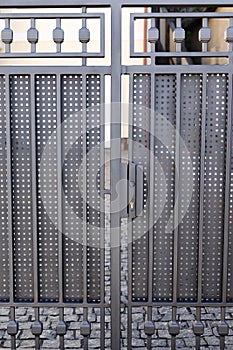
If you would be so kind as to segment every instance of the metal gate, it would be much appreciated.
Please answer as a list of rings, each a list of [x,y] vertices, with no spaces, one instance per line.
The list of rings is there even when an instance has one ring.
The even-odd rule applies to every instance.
[[[201,313],[202,308],[211,307],[221,311],[217,329],[220,349],[225,349],[225,338],[229,333],[229,326],[225,319],[226,307],[233,307],[232,251],[233,239],[232,109],[233,57],[233,12],[215,12],[216,0],[206,1],[205,8],[197,1],[180,1],[174,5],[171,1],[160,0],[155,4],[148,0],[101,1],[51,0],[12,0],[10,6],[8,1],[2,0],[0,18],[4,23],[1,37],[4,47],[0,55],[0,129],[1,135],[0,158],[0,202],[1,214],[0,237],[1,245],[0,266],[0,306],[10,308],[10,318],[6,329],[11,338],[11,349],[15,349],[20,324],[17,320],[16,310],[21,307],[34,307],[30,330],[35,338],[35,348],[40,350],[43,321],[40,310],[45,307],[59,309],[59,318],[55,326],[60,349],[66,348],[69,317],[64,316],[65,308],[81,309],[80,321],[77,325],[77,338],[82,340],[74,348],[92,349],[91,335],[99,339],[98,347],[115,349],[140,347],[134,337],[134,309],[144,313],[140,326],[147,349],[158,349],[155,308],[162,306],[172,309],[167,327],[170,338],[169,348],[175,349],[180,330],[178,314],[181,307],[196,308],[191,330],[195,336],[195,347],[200,350],[204,326]],[[45,52],[38,48],[40,36],[37,24],[49,19],[54,25],[51,42],[53,49]],[[213,38],[210,27],[216,25],[214,20],[227,22],[225,42],[226,50],[209,49]],[[14,50],[14,21],[28,21],[27,41],[29,50]],[[77,45],[72,52],[63,49],[66,38],[63,28],[64,19],[77,22]],[[111,113],[110,188],[106,186],[106,165],[108,152],[105,148],[107,113]],[[122,116],[125,112],[128,119],[128,161],[121,159],[121,146]],[[188,23],[196,22],[197,48],[185,51]],[[88,48],[91,38],[88,23],[96,20],[99,32],[99,52]],[[147,22],[146,43],[141,51],[137,49],[137,24],[141,21]],[[122,23],[128,19],[129,35],[129,58],[123,47]],[[106,205],[110,197],[110,257],[107,253]],[[111,32],[111,63],[106,63],[106,35]],[[108,87],[106,77],[111,79],[111,106],[105,106]],[[96,310],[98,327],[91,329],[90,311]],[[126,270],[126,294],[122,295],[121,269]],[[137,6],[141,10],[125,17],[124,10]],[[126,239],[126,262],[122,262],[121,245]],[[127,105],[121,105],[126,85],[128,93]],[[110,15],[110,26],[106,27],[106,10]],[[110,293],[106,279],[110,267]],[[142,6],[148,7],[151,11],[142,14]],[[230,6],[232,2],[225,0],[223,6]],[[107,343],[106,334],[110,329],[111,335]],[[103,60],[104,64],[95,64],[95,60]],[[37,12],[41,7],[49,10]]]

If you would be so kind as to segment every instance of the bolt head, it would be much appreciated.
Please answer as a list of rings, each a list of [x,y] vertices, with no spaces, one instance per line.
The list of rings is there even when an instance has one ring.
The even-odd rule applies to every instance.
[[[90,30],[88,28],[84,27],[82,27],[79,31],[79,41],[82,43],[88,43],[90,40]]]
[[[58,27],[54,29],[53,32],[53,39],[55,43],[62,43],[64,40],[64,30],[60,28],[59,29]]]
[[[152,321],[149,321],[145,322],[144,328],[145,334],[150,336],[154,334],[155,330],[155,326],[153,322]]]
[[[225,33],[225,41],[231,43],[233,42],[233,26],[229,26],[231,27],[228,27]]]
[[[38,30],[35,28],[30,28],[27,33],[27,40],[32,44],[34,44],[38,42],[39,36]]]
[[[32,329],[31,330],[33,335],[34,335],[38,336],[42,334],[43,330],[43,326],[41,322],[39,321],[35,321],[32,326]]]
[[[6,28],[2,30],[1,35],[1,39],[4,44],[11,44],[13,40],[13,32],[10,28]]]
[[[224,336],[228,335],[229,331],[229,327],[227,323],[223,321],[222,321],[218,324],[217,329],[220,336]]]
[[[210,41],[211,37],[211,29],[207,27],[204,27],[200,29],[199,32],[199,41],[203,43],[208,43]]]
[[[65,322],[61,321],[60,321],[57,323],[56,330],[57,335],[65,335],[67,330],[67,327]]]
[[[180,328],[178,322],[174,321],[170,321],[168,325],[168,330],[170,334],[170,335],[174,335],[175,336],[179,334]]]
[[[81,335],[85,336],[89,336],[91,332],[91,327],[89,322],[86,321],[82,322],[82,323],[80,327],[80,331]]]
[[[148,31],[148,42],[152,44],[157,42],[159,38],[159,30],[155,27],[151,27]]]
[[[10,321],[7,326],[7,333],[12,336],[16,335],[18,332],[18,323],[15,321]]]
[[[173,37],[174,41],[177,43],[182,43],[185,39],[185,31],[184,29],[180,27],[181,28],[177,28],[174,30]]]
[[[194,334],[197,335],[202,335],[204,332],[204,326],[202,322],[200,321],[195,321],[192,326]]]

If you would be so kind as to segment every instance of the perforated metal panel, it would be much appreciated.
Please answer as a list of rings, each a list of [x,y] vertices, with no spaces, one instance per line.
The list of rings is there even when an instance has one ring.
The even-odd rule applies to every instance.
[[[150,136],[148,132],[149,128],[149,115],[145,108],[146,107],[150,108],[151,100],[150,101],[151,80],[149,75],[141,74],[136,74],[130,79],[133,79],[133,103],[135,107],[133,110],[133,119],[132,132],[133,162],[143,165],[144,173],[147,177],[146,182],[148,178],[149,164],[149,156],[147,150],[149,150],[149,144]],[[133,259],[132,263],[133,285],[133,300],[147,300],[147,286],[148,254],[148,238],[147,234],[148,228],[148,217],[145,215],[134,223],[133,224]],[[145,189],[146,187],[146,183],[144,183]],[[145,201],[144,206],[146,203],[146,196]]]
[[[201,127],[202,123],[201,117],[202,113],[202,76],[198,74],[184,74],[181,78],[181,125],[180,132],[181,136],[184,141],[190,156],[192,163],[192,176],[187,179],[187,170],[185,162],[185,154],[184,150],[180,149],[180,210],[186,210],[185,215],[179,227],[179,239],[178,286],[178,298],[182,301],[192,301],[197,300],[197,285],[198,259],[199,220],[200,174]],[[191,201],[187,210],[185,205],[188,191],[191,191]]]
[[[6,138],[6,118],[1,116],[0,121],[0,135],[1,133],[0,142],[0,211],[1,215],[0,234],[1,249],[0,260],[0,267],[1,265],[0,274],[0,301],[9,301],[9,241],[7,229],[8,217],[7,206],[8,208],[7,201],[8,198],[7,193],[7,161]],[[6,112],[5,95],[6,97],[5,81],[5,77],[1,75],[0,78],[0,115],[5,116]]]
[[[56,173],[57,167],[57,156],[53,153],[46,162],[46,177],[38,171],[38,230],[39,242],[38,240],[39,251],[40,297],[41,301],[58,300],[58,238],[56,225],[57,221],[57,177]],[[37,75],[35,80],[36,88],[36,129],[37,139],[37,166],[39,170],[44,149],[51,135],[56,129],[57,125],[56,116],[57,109],[56,108],[56,75]],[[54,217],[55,222],[51,221],[50,217]],[[41,180],[41,175],[43,176]]]
[[[30,137],[31,128],[30,121],[30,79],[29,75],[14,75],[10,77],[11,116],[12,157],[12,173],[13,207],[13,228],[14,250],[14,268],[15,276],[14,280],[15,288],[15,298],[20,301],[33,300],[33,287],[32,283],[33,275],[33,254],[32,231],[32,223],[31,170],[31,160]]]
[[[180,78],[181,87],[180,134],[187,148],[192,164],[192,172],[191,177],[187,179],[187,165],[184,161],[186,154],[186,150],[180,146],[179,153],[178,175],[174,163],[176,147],[175,134],[169,130],[167,120],[175,129],[176,125],[176,105],[177,83],[175,75],[155,75],[155,83],[154,96],[156,116],[155,121],[155,130],[151,130],[151,134],[143,132],[148,126],[151,115],[144,113],[142,118],[138,112],[134,114],[133,137],[140,145],[133,148],[133,161],[143,165],[148,179],[148,156],[145,152],[149,139],[155,135],[155,145],[154,156],[159,163],[155,162],[154,177],[154,188],[155,218],[161,201],[162,204],[164,189],[158,163],[162,167],[166,182],[167,195],[161,214],[154,224],[153,254],[154,258],[153,273],[153,300],[172,300],[174,247],[173,243],[174,231],[166,232],[166,226],[172,214],[175,201],[175,178],[179,176],[179,209],[181,214],[185,210],[184,217],[179,226],[178,265],[178,301],[193,301],[197,299],[198,248],[200,243],[199,236],[200,174],[201,128],[205,127],[205,133],[204,204],[203,251],[203,273],[202,284],[204,300],[220,300],[221,296],[223,235],[224,205],[225,151],[225,138],[227,118],[227,75],[211,74],[207,76],[206,91],[206,100],[203,100],[202,83],[202,74],[183,74]],[[137,299],[146,300],[147,293],[148,241],[144,236],[133,243],[133,294],[137,294]],[[133,84],[134,104],[150,107],[150,76],[138,74],[134,76]],[[148,213],[139,222],[145,232],[149,220]],[[190,190],[191,201],[187,209],[185,204],[188,196]],[[206,125],[202,126],[202,114],[206,112]],[[136,237],[141,228],[133,225]],[[165,145],[160,142],[165,139],[170,141]],[[144,141],[144,147],[140,146]]]
[[[172,255],[173,245],[173,233],[166,227],[170,217],[172,218],[175,196],[174,190],[175,182],[175,165],[174,161],[175,151],[175,135],[173,130],[167,125],[167,120],[175,129],[176,123],[176,77],[173,75],[155,75],[155,110],[157,113],[155,120],[155,130],[151,132],[155,135],[154,146],[154,155],[157,161],[155,164],[154,187],[154,217],[159,219],[154,224],[154,248],[153,271],[153,300],[171,300],[172,296],[173,254]],[[164,194],[164,188],[161,176],[163,175],[166,179],[166,188],[167,194],[165,202],[163,202]],[[158,163],[159,163],[163,171],[159,173]],[[167,142],[164,146],[163,142],[164,138]]]
[[[64,125],[63,134],[64,145],[68,145],[71,136],[75,141],[64,158],[63,154],[63,179],[64,183],[63,188],[66,199],[72,210],[72,213],[69,212],[67,205],[64,206],[64,221],[63,226],[64,238],[64,292],[66,301],[81,301],[83,297],[83,248],[82,244],[83,228],[82,220],[83,216],[83,199],[79,187],[79,179],[77,169],[80,168],[83,157],[83,137],[82,133],[83,127],[83,122],[79,115],[83,105],[82,100],[83,96],[82,85],[82,75],[64,75],[62,78],[62,87],[63,105],[62,113]],[[76,220],[76,215],[80,220]],[[73,137],[76,133],[77,138]],[[82,185],[82,176],[80,182]]]
[[[88,301],[100,301],[100,211],[100,172],[93,171],[93,169],[99,169],[100,159],[100,144],[101,138],[100,131],[101,133],[100,122],[101,121],[100,96],[101,89],[100,82],[100,75],[88,75],[86,87],[87,95],[87,157],[86,161],[87,177],[87,183],[86,187],[87,195],[87,223],[89,224],[87,230],[87,245],[88,277],[87,281],[88,287]]]
[[[222,282],[222,260],[223,238],[224,216],[224,201],[225,195],[224,191],[225,171],[225,149],[226,141],[225,139],[227,115],[227,92],[228,88],[227,83],[227,76],[224,74],[209,74],[207,80],[207,95],[206,135],[205,178],[205,189],[204,198],[205,202],[204,209],[204,219],[203,254],[203,300],[221,300]]]

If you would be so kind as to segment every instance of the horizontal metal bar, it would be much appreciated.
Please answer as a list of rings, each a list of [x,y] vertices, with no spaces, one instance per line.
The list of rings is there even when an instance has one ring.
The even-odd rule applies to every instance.
[[[13,75],[18,74],[28,74],[33,73],[38,74],[58,74],[62,72],[62,75],[77,74],[94,74],[111,75],[112,67],[110,66],[69,66],[69,67],[60,65],[56,66],[33,66],[35,65],[27,66],[0,66],[0,74],[9,74]],[[233,70],[230,65],[216,65],[180,65],[175,66],[175,71],[180,72],[184,74],[192,73],[201,74],[206,72],[208,74],[216,73],[217,74],[225,74],[229,73]],[[149,74],[153,73],[162,74],[174,74],[174,65],[159,65],[155,66],[147,65],[122,65],[121,74]]]
[[[177,65],[174,69],[174,65],[142,65],[134,65],[130,66],[126,65],[122,65],[122,74],[153,74],[151,73],[160,74],[175,74],[175,72],[177,72],[185,74],[192,73],[201,74],[206,72],[208,74],[214,73],[219,74],[229,73],[233,71],[232,70],[231,65]]]
[[[65,52],[52,52],[30,53],[32,52],[24,53],[20,53],[16,52],[18,53],[2,53],[0,54],[0,58],[9,59],[23,58],[27,59],[38,58],[84,58],[103,58],[105,57],[104,53],[98,52],[100,53],[92,52]]]
[[[177,303],[169,302],[164,302],[160,301],[162,302],[131,302],[131,306],[134,307],[158,307],[162,306],[169,307],[220,307],[233,307],[233,302],[226,303],[216,302],[200,302],[202,303],[194,302],[175,302]],[[128,302],[124,303],[124,306],[128,306]]]
[[[94,19],[98,18],[102,20],[104,20],[104,13],[54,13],[1,13],[0,15],[0,19],[8,19],[6,18],[13,19],[33,19],[31,18],[38,19],[58,19],[56,18],[65,19],[74,19],[78,18],[85,19]]]
[[[108,303],[79,303],[75,302],[71,303],[70,302],[66,303],[62,302],[64,303],[54,302],[55,303],[49,302],[40,302],[36,303],[24,302],[15,302],[11,303],[7,302],[0,302],[0,307],[33,307],[31,308],[44,307],[63,308],[73,307],[82,308],[99,308],[103,307],[106,308],[110,307],[110,304]]]
[[[141,19],[148,18],[146,19],[159,18],[159,19],[166,18],[178,18],[176,17],[183,18],[232,18],[233,16],[233,12],[164,12],[162,13],[131,13],[131,20]]]
[[[105,57],[104,53],[100,52],[99,53],[93,52],[50,52],[32,53],[31,52],[25,53],[20,53],[0,53],[0,59],[14,59],[23,58],[27,59],[38,58],[103,58]],[[156,52],[152,53],[148,52],[134,52],[130,54],[130,58],[141,57],[145,57],[150,58],[161,57],[174,58],[179,57],[183,58],[190,57],[202,57],[200,58],[209,57],[221,57],[225,58],[232,57],[232,52],[175,52]]]
[[[77,74],[77,75],[82,74],[96,74],[111,75],[111,67],[109,66],[54,66],[33,66],[35,65],[29,66],[1,66],[0,64],[0,74],[9,74],[13,75],[18,74],[28,74],[32,73],[37,74],[41,74],[45,75],[46,74],[58,74],[62,72],[62,75]]]
[[[191,57],[202,57],[200,58],[209,57],[223,57],[227,58],[232,56],[232,52],[204,52],[200,51],[196,52],[180,52],[170,51],[168,52],[152,52],[154,53],[148,52],[134,52],[130,54],[131,59],[132,58],[139,57],[145,57],[150,58],[161,57],[174,58],[178,57],[182,58]]]
[[[176,4],[173,3],[169,0],[157,0],[159,1],[148,0],[142,1],[144,0],[134,0],[136,1],[128,0],[123,0],[120,2],[121,6],[133,6],[133,7],[137,6],[141,6],[145,7],[150,6],[154,6],[156,3],[156,6],[200,6],[209,6],[213,5],[220,6],[232,6],[232,1],[228,0],[223,0],[220,5],[219,0],[212,0],[210,1],[206,0],[203,5],[203,1],[199,0],[200,1],[191,0],[193,1],[184,0],[180,0],[175,3]],[[112,0],[113,3],[116,0]]]
[[[86,6],[87,8],[89,6],[102,7],[111,6],[111,1],[103,0],[101,0],[101,4],[96,0],[88,0],[88,6],[87,5],[87,4],[86,0],[81,0],[77,2],[76,0],[60,0],[54,1],[40,0],[34,1],[36,0],[15,0],[10,2],[6,0],[2,0],[1,3],[1,7],[4,8],[18,7],[29,8],[41,7],[48,8],[69,7],[79,7]]]
[[[92,6],[99,7],[104,7],[113,5],[117,0],[101,0],[101,5],[99,0],[88,0],[88,6],[86,0],[55,0],[57,1],[52,0],[48,1],[49,0],[13,0],[9,2],[9,0],[1,0],[1,8],[20,7],[46,7],[44,8],[53,7],[57,8],[60,7],[73,7],[84,6],[88,7]],[[120,6],[140,6],[145,7],[150,6],[154,6],[155,2],[152,0],[122,0],[118,2]],[[174,6],[196,6],[203,5],[203,0],[179,0]],[[219,0],[212,0],[210,1],[206,0],[204,4],[206,6],[214,5],[219,6],[232,6],[232,0],[222,0],[220,5]],[[156,0],[156,6],[171,6],[171,0]]]

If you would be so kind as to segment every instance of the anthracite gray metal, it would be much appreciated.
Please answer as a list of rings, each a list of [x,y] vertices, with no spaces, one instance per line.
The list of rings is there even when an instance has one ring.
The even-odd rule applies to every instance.
[[[200,349],[201,336],[204,330],[201,318],[201,308],[208,306],[221,308],[221,323],[218,328],[220,349],[224,349],[228,328],[225,318],[225,308],[233,305],[233,233],[232,116],[233,12],[168,12],[161,7],[175,4],[167,0],[157,0],[156,7],[160,12],[132,13],[129,22],[129,58],[147,59],[147,64],[125,64],[122,54],[122,11],[124,7],[153,7],[154,2],[147,0],[103,1],[63,0],[15,0],[11,1],[1,0],[1,8],[10,12],[0,14],[0,19],[5,20],[5,27],[2,32],[3,50],[0,54],[0,59],[15,60],[13,65],[0,65],[0,204],[1,214],[0,237],[1,246],[0,265],[0,305],[10,309],[8,333],[11,337],[11,348],[15,350],[18,327],[15,314],[15,307],[31,306],[36,310],[31,332],[35,337],[35,348],[40,350],[40,338],[42,331],[40,308],[45,306],[59,308],[59,320],[55,329],[60,339],[60,349],[65,349],[67,329],[64,314],[64,307],[82,308],[82,320],[78,331],[82,339],[82,347],[88,350],[91,331],[89,313],[92,308],[99,309],[100,325],[99,348],[105,349],[106,309],[111,312],[111,349],[121,349],[121,306],[127,307],[127,348],[132,349],[133,309],[143,307],[147,310],[144,326],[148,349],[156,348],[153,308],[162,305],[172,307],[172,313],[168,328],[171,338],[171,348],[175,349],[180,326],[177,317],[177,309],[183,306],[196,307],[196,319],[193,325],[193,331],[196,337],[196,348]],[[167,27],[172,20],[174,36],[167,38],[175,47],[174,51],[157,50],[156,42],[148,43],[146,52],[135,52],[135,23],[143,19],[150,21],[153,29],[162,19]],[[106,189],[104,168],[96,172],[105,161],[105,117],[104,110],[106,76],[111,77],[111,111],[110,190]],[[126,74],[129,78],[129,164],[121,161],[121,122],[122,78]],[[106,299],[105,262],[105,204],[99,199],[110,194],[111,200],[111,300]],[[63,38],[61,22],[76,19],[82,21],[81,52],[64,52],[62,48]],[[50,19],[57,22],[53,38],[54,52],[37,52],[36,19]],[[208,23],[213,18],[229,20],[226,37],[228,51],[209,51],[207,42],[211,39]],[[123,306],[121,298],[121,220],[128,217],[128,296]],[[182,27],[184,18],[201,20],[202,30],[199,34],[200,50],[183,52],[184,31]],[[15,19],[19,21],[30,20],[32,30],[27,38],[30,45],[30,52],[14,52],[14,33],[12,23]],[[47,161],[45,169],[47,176],[44,181],[38,171],[46,143],[60,124],[82,110],[67,128],[58,130],[54,143],[55,153]],[[98,20],[100,28],[100,52],[88,52],[88,23],[90,19]],[[106,30],[111,31],[111,65],[88,66],[89,58],[105,58]],[[176,223],[185,208],[186,195],[193,185],[191,201],[180,224],[167,232],[166,225],[171,216]],[[193,165],[193,173],[188,177],[180,135],[185,142]],[[70,7],[70,13],[36,13],[36,8],[53,8]],[[53,58],[54,65],[29,65],[31,59]],[[60,65],[60,58],[81,58],[82,65]],[[74,132],[80,136],[66,155],[63,150]],[[156,130],[169,139],[169,149],[153,136]],[[202,2],[181,0],[174,6],[200,6]],[[105,28],[105,8],[111,8],[111,28]],[[167,192],[165,202],[159,164],[165,176]],[[130,183],[122,188],[118,197],[117,186],[123,178]],[[64,196],[73,210],[75,216],[70,220],[68,204],[64,204]],[[21,66],[15,63],[20,57],[28,61],[28,65]],[[206,58],[216,58],[220,64],[206,64]],[[219,5],[219,1],[205,1],[208,8]],[[57,222],[57,229],[46,212],[47,207]],[[16,8],[31,8],[31,13],[19,13]],[[221,6],[232,6],[232,1],[222,1]],[[80,7],[80,13],[72,13],[72,7]],[[177,133],[167,129],[166,119]],[[102,9],[103,13],[94,13],[94,7]],[[80,175],[77,170],[86,159]],[[165,58],[168,64],[159,64]],[[81,196],[87,193],[87,201]],[[98,152],[91,152],[94,146]]]

